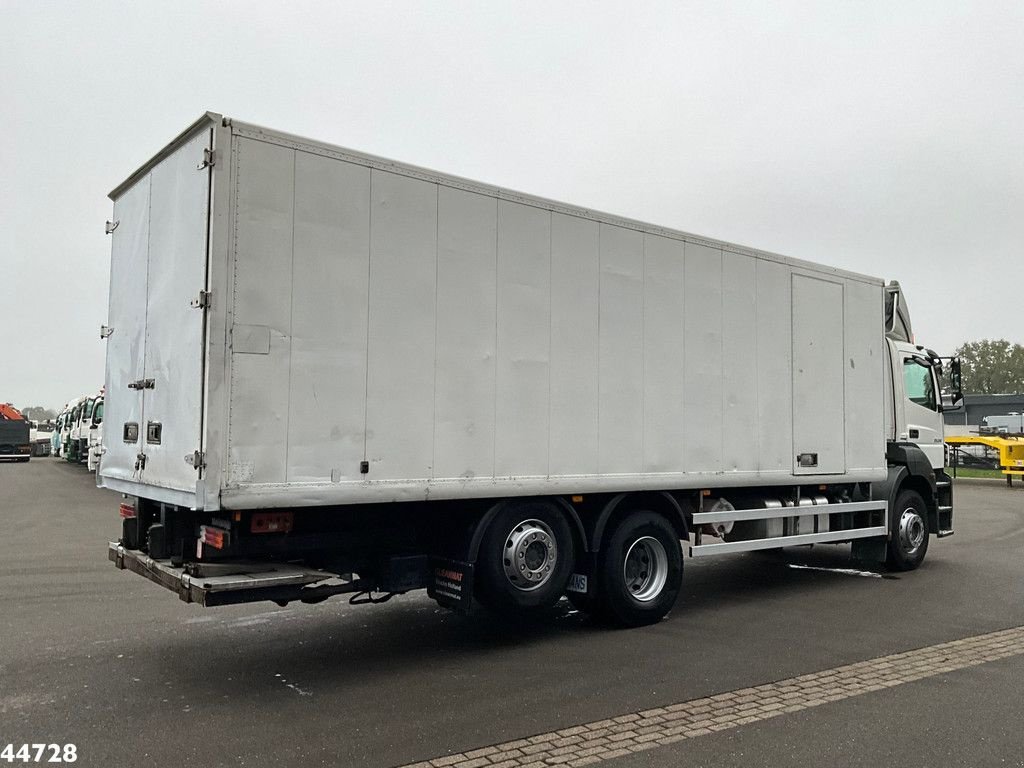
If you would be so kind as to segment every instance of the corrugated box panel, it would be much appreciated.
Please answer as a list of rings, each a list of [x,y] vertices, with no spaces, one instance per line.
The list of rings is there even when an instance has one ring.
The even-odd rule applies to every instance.
[[[715,245],[640,229],[477,190],[395,166],[385,169],[286,141],[238,136],[233,249],[235,347],[231,355],[228,485],[236,502],[278,503],[293,483],[305,502],[472,496],[785,481],[799,471],[796,455],[804,450],[820,454],[815,475],[859,469],[876,476],[882,456],[881,284]]]

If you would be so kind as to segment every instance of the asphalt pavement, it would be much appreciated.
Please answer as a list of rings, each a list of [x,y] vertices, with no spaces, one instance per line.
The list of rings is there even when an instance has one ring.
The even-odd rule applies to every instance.
[[[95,488],[92,474],[57,460],[38,457],[27,464],[0,464],[0,747],[28,743],[76,744],[79,765],[394,766],[429,760],[564,729],[1024,625],[1024,489],[987,481],[959,481],[955,489],[955,537],[932,541],[927,561],[917,572],[879,576],[850,567],[848,546],[826,546],[788,551],[784,557],[749,554],[687,561],[680,602],[666,621],[633,631],[605,629],[564,605],[534,622],[507,623],[485,614],[462,617],[439,608],[423,594],[400,596],[384,605],[352,607],[340,597],[312,606],[260,604],[208,609],[180,602],[172,593],[130,572],[117,570],[106,558],[106,543],[119,533],[118,495]],[[1024,653],[949,671],[609,760],[608,766],[1024,765]]]

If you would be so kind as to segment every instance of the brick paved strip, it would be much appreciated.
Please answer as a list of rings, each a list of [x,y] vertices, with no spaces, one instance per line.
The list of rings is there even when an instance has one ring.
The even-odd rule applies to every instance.
[[[868,660],[753,687],[672,704],[602,720],[407,765],[401,768],[550,768],[554,766],[583,766],[764,720],[1004,658],[1024,654],[1024,627],[1017,627]]]

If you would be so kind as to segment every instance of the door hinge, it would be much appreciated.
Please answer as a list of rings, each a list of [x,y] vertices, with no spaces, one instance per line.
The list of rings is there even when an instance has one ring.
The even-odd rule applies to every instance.
[[[128,388],[140,390],[147,389],[155,389],[155,380],[151,378],[147,379],[141,379],[128,383]]]
[[[101,325],[100,330],[100,338],[103,339],[109,338],[114,332],[114,328],[110,326]]]
[[[119,220],[111,221],[107,220],[105,224],[105,234],[109,234],[113,233],[120,223]]]
[[[203,161],[197,166],[197,170],[202,170],[208,167],[214,167],[216,159],[214,150],[209,148],[204,148],[203,153]]]
[[[136,458],[135,465],[135,471],[144,470],[146,465],[147,457],[145,453],[139,453]]]
[[[190,307],[204,309],[211,307],[211,291],[205,290],[200,290],[197,298],[191,300]]]
[[[205,466],[205,453],[198,451],[196,451],[191,454],[184,457],[184,462],[197,470],[202,470]]]

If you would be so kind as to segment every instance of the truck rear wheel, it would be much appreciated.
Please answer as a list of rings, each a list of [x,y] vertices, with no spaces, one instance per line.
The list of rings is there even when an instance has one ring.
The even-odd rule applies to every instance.
[[[642,626],[660,621],[673,607],[681,586],[683,562],[679,539],[671,524],[662,516],[649,512],[635,512],[618,523],[598,555],[597,614],[621,626]]]
[[[572,531],[564,514],[552,505],[541,502],[507,504],[499,511],[486,530],[477,559],[477,596],[484,605],[495,610],[510,611],[536,609],[553,605],[563,594],[574,564],[575,550]]]
[[[927,518],[927,508],[923,499],[916,491],[904,490],[899,493],[893,508],[886,565],[893,570],[906,571],[915,569],[923,562],[928,548],[929,536]]]

